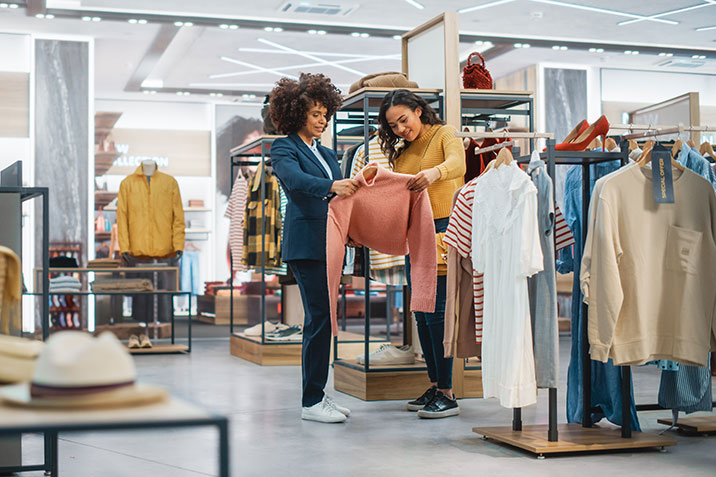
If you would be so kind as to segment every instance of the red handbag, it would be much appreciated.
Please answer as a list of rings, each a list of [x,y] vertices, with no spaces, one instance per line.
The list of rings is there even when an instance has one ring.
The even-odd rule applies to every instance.
[[[493,89],[493,80],[488,70],[486,69],[484,57],[479,52],[474,52],[468,57],[467,64],[463,70],[463,87],[466,89]],[[482,64],[471,63],[471,58],[476,55],[481,59]]]

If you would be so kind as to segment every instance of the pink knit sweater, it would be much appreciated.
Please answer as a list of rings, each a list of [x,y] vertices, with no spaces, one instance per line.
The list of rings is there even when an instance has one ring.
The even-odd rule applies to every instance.
[[[437,271],[437,254],[434,222],[427,190],[417,193],[408,189],[407,184],[412,176],[392,172],[371,162],[355,177],[362,185],[351,197],[335,197],[329,204],[327,227],[327,272],[331,312],[332,333],[337,334],[337,296],[346,244],[349,238],[372,249],[391,255],[411,255],[411,311],[434,312],[436,297]],[[369,167],[377,167],[377,174],[370,181],[363,175]]]

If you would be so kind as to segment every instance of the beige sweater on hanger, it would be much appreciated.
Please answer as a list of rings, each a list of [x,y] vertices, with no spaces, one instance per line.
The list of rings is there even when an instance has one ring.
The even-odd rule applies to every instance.
[[[588,279],[589,297],[589,319],[588,332],[592,359],[605,362],[611,357],[616,365],[639,365],[655,359],[667,359],[698,366],[706,366],[709,350],[716,350],[716,244],[716,196],[710,183],[688,169],[682,172],[673,169],[675,204],[656,204],[654,200],[650,168],[628,167],[610,177],[604,184],[590,209],[596,208],[592,239],[590,275]]]

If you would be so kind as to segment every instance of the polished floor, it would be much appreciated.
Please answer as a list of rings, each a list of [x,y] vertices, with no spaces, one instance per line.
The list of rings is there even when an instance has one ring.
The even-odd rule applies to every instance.
[[[353,415],[346,424],[328,425],[300,420],[300,371],[298,367],[261,367],[230,356],[228,338],[196,338],[191,355],[140,356],[136,358],[140,380],[166,387],[175,395],[230,417],[232,476],[334,476],[431,475],[470,476],[666,476],[713,477],[716,473],[716,437],[690,437],[670,432],[679,442],[665,454],[653,450],[633,452],[590,454],[556,457],[539,460],[524,452],[482,440],[470,430],[475,426],[510,425],[511,410],[502,408],[493,400],[470,399],[460,401],[461,416],[435,421],[421,420],[413,413],[406,412],[402,401],[364,402],[334,391],[330,380],[328,388],[336,400],[352,409]],[[60,475],[75,477],[184,477],[217,475],[217,438],[215,430],[176,430],[61,434],[59,446]],[[639,403],[655,403],[658,389],[658,370],[650,368],[634,368],[635,391]],[[523,411],[525,424],[547,422],[547,392],[541,390],[538,404]],[[42,454],[41,438],[31,435],[23,440],[25,463],[37,462]],[[668,417],[670,412],[642,412],[639,417],[645,432],[657,432],[664,428],[656,422],[658,417]],[[562,375],[566,377],[569,337],[561,337]],[[560,422],[564,422],[564,397],[565,377],[560,388]]]

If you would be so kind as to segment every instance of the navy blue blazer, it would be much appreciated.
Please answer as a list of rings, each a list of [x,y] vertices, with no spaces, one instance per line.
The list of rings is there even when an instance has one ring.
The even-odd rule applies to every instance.
[[[332,195],[329,191],[333,181],[342,179],[342,174],[334,151],[321,145],[318,146],[319,151],[329,166],[335,179],[331,179],[311,149],[296,133],[276,140],[271,145],[271,162],[274,173],[279,180],[287,196],[288,202],[283,227],[282,258],[285,262],[304,259],[326,261],[326,226],[329,200]]]

